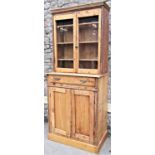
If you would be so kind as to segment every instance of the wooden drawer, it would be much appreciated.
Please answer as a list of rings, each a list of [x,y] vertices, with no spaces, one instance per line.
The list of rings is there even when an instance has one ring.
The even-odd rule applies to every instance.
[[[48,85],[50,85],[52,83],[68,84],[75,85],[81,85],[88,86],[92,86],[94,87],[96,82],[94,81],[96,81],[95,78],[83,77],[66,76],[59,76],[49,75],[48,78]]]

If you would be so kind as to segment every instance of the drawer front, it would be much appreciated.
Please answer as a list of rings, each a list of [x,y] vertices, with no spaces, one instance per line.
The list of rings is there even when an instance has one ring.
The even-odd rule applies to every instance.
[[[52,83],[68,84],[80,85],[91,86],[95,86],[95,78],[80,77],[63,76],[55,76],[51,75],[49,76],[48,77],[48,85],[50,85]]]
[[[64,84],[51,82],[51,83],[48,84],[48,87],[51,87],[64,88],[70,89],[79,90],[92,91],[97,92],[98,90],[96,87],[92,86],[77,85],[73,84],[75,85],[71,84]]]

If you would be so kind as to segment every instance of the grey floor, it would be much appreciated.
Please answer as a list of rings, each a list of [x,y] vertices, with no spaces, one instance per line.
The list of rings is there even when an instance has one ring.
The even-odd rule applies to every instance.
[[[48,125],[46,122],[44,126],[45,127],[44,140],[44,155],[95,155],[97,154],[87,152],[73,147],[58,143],[51,141],[47,139]],[[99,155],[110,155],[111,153],[110,154],[111,146],[111,141],[109,137],[108,137],[105,142],[100,151]]]

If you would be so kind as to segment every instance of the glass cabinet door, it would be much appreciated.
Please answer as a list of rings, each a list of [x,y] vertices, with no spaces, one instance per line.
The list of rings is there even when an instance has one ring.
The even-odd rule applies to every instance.
[[[74,29],[73,27],[74,19],[73,15],[61,15],[63,16],[58,16],[56,20],[55,18],[55,35],[54,33],[55,39],[55,65],[56,71],[70,72],[74,72]]]
[[[99,64],[99,42],[99,31],[100,17],[98,11],[96,13],[96,9],[94,13],[92,10],[89,12],[81,11],[78,15],[77,24],[78,22],[78,32],[77,36],[78,48],[78,72],[81,73],[97,73],[98,68]]]

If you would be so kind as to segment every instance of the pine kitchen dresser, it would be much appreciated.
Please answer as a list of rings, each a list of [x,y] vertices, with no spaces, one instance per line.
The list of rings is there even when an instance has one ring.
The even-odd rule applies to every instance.
[[[103,2],[89,4],[52,10],[53,23],[54,65],[54,71],[48,74],[48,121],[49,127],[48,138],[51,140],[69,145],[92,152],[98,153],[107,136],[107,107],[108,85],[108,26],[109,7]]]

